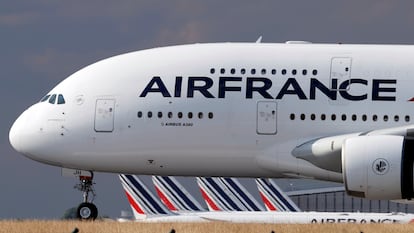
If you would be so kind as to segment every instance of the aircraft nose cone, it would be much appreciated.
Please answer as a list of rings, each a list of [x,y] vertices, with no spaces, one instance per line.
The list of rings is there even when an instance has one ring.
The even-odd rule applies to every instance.
[[[24,152],[24,148],[22,146],[21,141],[21,137],[22,131],[24,128],[24,112],[13,124],[9,132],[9,140],[11,145],[17,152],[22,153]]]
[[[62,144],[56,145],[57,132],[52,129],[61,129],[56,125],[52,125],[56,128],[51,127],[47,128],[49,131],[43,131],[43,125],[41,120],[43,116],[38,113],[43,109],[39,109],[38,105],[33,105],[21,114],[15,121],[11,127],[9,133],[9,141],[11,145],[17,152],[30,159],[41,162],[52,164],[52,160],[56,158],[50,155],[61,149]]]

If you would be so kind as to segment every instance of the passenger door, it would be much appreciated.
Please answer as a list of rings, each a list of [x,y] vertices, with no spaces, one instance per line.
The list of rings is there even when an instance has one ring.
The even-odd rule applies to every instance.
[[[257,104],[257,134],[272,135],[276,134],[277,132],[277,103],[272,101],[259,101]]]
[[[95,121],[94,128],[96,132],[112,132],[114,129],[114,114],[115,100],[113,99],[97,99],[96,103],[95,116]]]

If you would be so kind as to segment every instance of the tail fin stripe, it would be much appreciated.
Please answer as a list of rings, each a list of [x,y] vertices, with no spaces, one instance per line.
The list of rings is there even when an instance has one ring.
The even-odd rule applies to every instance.
[[[266,193],[269,197],[280,205],[281,209],[283,209],[293,211],[299,211],[299,209],[291,204],[283,194],[277,189],[277,184],[273,185],[271,181],[269,181],[263,178],[259,178],[261,179],[256,179],[259,185],[259,189],[261,188],[264,195]]]
[[[288,209],[292,211],[296,211],[294,207],[289,202],[273,185],[270,185],[269,188],[270,189],[272,190],[279,200],[281,200],[284,205],[287,206]]]
[[[210,207],[214,207],[211,205],[213,205],[216,207],[211,209],[216,210],[225,210],[229,209],[226,207],[228,206],[223,206],[222,202],[214,193],[210,192],[207,191],[212,189],[208,187],[209,185],[205,179],[205,178],[198,177],[197,180],[202,195],[204,199]],[[222,205],[219,205],[218,201]],[[215,202],[214,199],[217,201],[218,202]]]
[[[259,189],[263,196],[269,197],[277,207],[280,210],[287,211],[292,210],[288,207],[290,206],[284,203],[287,202],[284,198],[285,197],[278,196],[277,193],[279,193],[267,180],[263,179],[257,179],[260,184],[260,185]]]
[[[206,178],[206,180],[210,185],[214,187],[215,191],[216,189],[219,195],[218,198],[221,197],[223,197],[226,201],[226,202],[230,204],[233,210],[241,211],[241,210],[234,201],[229,198],[228,195],[226,195],[224,190],[220,187],[218,186],[216,182],[214,182],[212,178]]]
[[[180,189],[175,185],[172,179],[168,178],[166,181],[175,191],[187,205],[188,208],[189,206],[189,210],[201,210],[201,208],[197,206],[194,202],[195,200],[193,201]]]
[[[269,211],[276,211],[278,210],[267,198],[262,192],[259,192],[262,199],[265,205]]]
[[[193,202],[183,191],[179,189],[172,179],[169,177],[161,177],[163,178],[159,181],[162,183],[166,182],[169,185],[163,185],[167,190],[169,186],[170,187],[174,190],[172,192],[170,189],[170,193],[174,195],[175,200],[181,204],[182,206],[183,207],[188,210],[201,210],[200,208],[196,206]],[[184,204],[183,202],[184,200]]]
[[[132,208],[139,214],[154,214],[154,213],[151,207],[150,207],[141,199],[137,193],[129,183],[124,175],[119,175],[121,182],[121,183],[127,196],[128,200]]]
[[[204,193],[204,195],[208,196],[209,197],[211,202],[215,204],[221,210],[226,210],[224,211],[232,210],[232,207],[228,205],[229,204],[225,201],[223,201],[221,196],[211,190],[213,190],[215,189],[210,187],[213,186],[208,182],[207,178],[199,177],[197,179],[199,183],[200,187]]]
[[[229,188],[234,194],[235,196],[240,197],[241,197],[240,200],[245,205],[248,210],[258,211],[262,211],[261,210],[251,199],[251,197],[248,197],[246,193],[236,184],[232,178],[224,178],[224,179],[228,186],[229,184],[231,188]],[[233,192],[234,191],[236,192]]]
[[[162,181],[163,178],[155,176],[153,176],[154,185],[155,185],[157,192],[160,198],[164,203],[170,210],[175,210],[182,209],[182,203],[178,200],[177,199],[175,195]],[[167,195],[164,193],[168,193],[172,195]],[[176,206],[172,203],[175,203],[179,206]]]
[[[220,211],[221,210],[211,199],[206,193],[203,189],[203,188],[200,187],[200,190],[202,195],[204,199],[212,210],[216,211]]]
[[[142,183],[138,185],[139,187],[134,186],[131,181],[130,178],[125,175],[121,175],[123,176],[122,178],[128,188],[126,189],[130,192],[131,196],[131,197],[135,198],[135,201],[141,206],[144,211],[145,214],[158,214],[158,212],[154,209],[152,205],[148,203],[149,199],[148,199],[144,197],[148,195],[151,196],[147,191],[145,188],[141,187]]]
[[[152,195],[147,192],[142,186],[133,176],[129,175],[125,175],[129,182],[128,185],[133,185],[130,187],[133,187],[138,190],[137,194],[140,193],[142,194],[143,198],[140,199],[145,202],[147,200],[151,203],[146,205],[152,209],[155,208],[154,212],[157,213],[163,214],[167,214],[167,213],[159,204],[156,199],[153,198]]]
[[[169,209],[173,211],[177,211],[178,210],[164,194],[159,188],[158,186],[155,186],[156,191],[161,200],[167,207]]]
[[[154,179],[158,182],[156,182],[160,189],[161,190],[165,190],[163,191],[170,194],[169,197],[174,200],[174,201],[179,207],[177,208],[182,209],[186,209],[184,204],[182,203],[181,199],[177,197],[177,193],[179,197],[179,195],[174,189],[171,185],[169,186],[165,184],[165,181],[169,180],[169,177],[161,177],[155,176]],[[170,189],[172,188],[173,190]],[[173,183],[172,185],[174,185]],[[167,196],[166,194],[165,196]]]
[[[262,197],[262,201],[264,197],[268,203],[272,205],[275,205],[275,208],[282,211],[289,211],[290,209],[285,205],[276,197],[275,197],[271,191],[270,192],[268,187],[261,186],[263,187],[259,187],[259,191]],[[262,183],[261,185],[263,185]]]
[[[135,210],[137,213],[141,214],[145,214],[144,212],[134,200],[126,189],[125,188],[125,192],[128,200],[130,204]]]

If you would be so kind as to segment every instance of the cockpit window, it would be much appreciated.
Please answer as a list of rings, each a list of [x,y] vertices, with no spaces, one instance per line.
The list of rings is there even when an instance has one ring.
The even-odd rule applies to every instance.
[[[57,104],[65,104],[65,100],[62,94],[60,94],[59,93],[58,98]]]
[[[56,99],[56,94],[54,94],[50,97],[49,102],[49,103],[54,104]]]
[[[58,104],[58,105],[65,104],[66,102],[64,97],[63,94],[49,94],[45,96],[39,101],[42,102],[47,102],[53,105]]]
[[[40,102],[44,102],[47,101],[50,96],[51,95],[47,95],[43,97]]]

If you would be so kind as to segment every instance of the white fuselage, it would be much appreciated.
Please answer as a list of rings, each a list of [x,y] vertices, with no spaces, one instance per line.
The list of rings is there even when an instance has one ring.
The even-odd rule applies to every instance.
[[[206,176],[280,177],[285,176],[308,177],[342,182],[341,171],[322,169],[305,160],[294,157],[291,152],[299,145],[318,138],[411,125],[414,113],[412,84],[414,46],[306,44],[219,43],[215,44],[199,44],[151,49],[126,54],[110,58],[91,65],[75,73],[51,90],[49,94],[63,94],[66,104],[52,104],[47,101],[34,104],[17,119],[10,132],[10,140],[14,148],[32,159],[57,166],[96,171],[135,174]]]
[[[352,213],[330,212],[269,212],[265,211],[261,212],[237,211],[232,211],[228,212],[222,211],[220,212],[197,212],[187,213],[171,216],[155,216],[134,220],[138,222],[152,222],[156,223],[165,222],[220,222],[243,223],[255,223],[278,224],[317,224],[342,223],[365,224],[404,224],[413,223],[414,215],[402,213]]]

